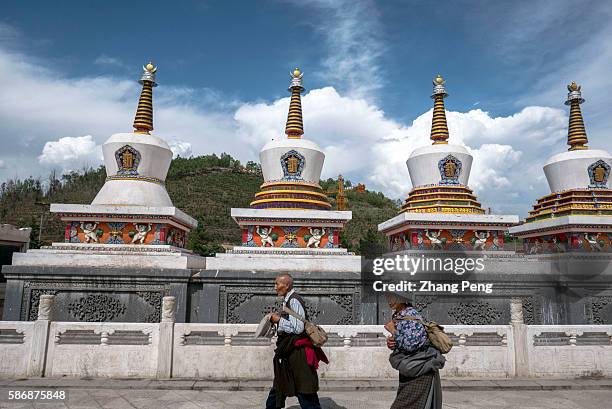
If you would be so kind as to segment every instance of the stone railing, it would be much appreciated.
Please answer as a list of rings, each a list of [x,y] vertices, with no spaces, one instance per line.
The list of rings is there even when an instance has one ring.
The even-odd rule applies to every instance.
[[[42,373],[42,368],[35,368],[29,363],[34,359],[30,355],[34,349],[32,343],[36,322],[6,321],[0,321],[0,375],[7,375],[15,377],[21,377],[30,375],[39,377]]]
[[[12,377],[25,376],[42,376],[45,363],[51,313],[54,295],[40,295],[38,315],[36,321],[0,321],[0,376],[8,375]]]
[[[272,372],[272,358],[275,339],[257,339],[252,336],[258,325],[248,324],[178,324],[174,325],[174,351],[172,377],[223,379],[253,379],[268,378]],[[319,377],[340,379],[353,378],[397,378],[397,372],[391,368],[388,361],[389,351],[385,345],[385,339],[380,325],[322,325],[330,337],[323,349],[331,362],[330,366],[321,364]],[[452,336],[456,345],[447,356],[447,363],[442,375],[478,377],[482,376],[509,377],[514,375],[514,359],[512,329],[510,325],[490,326],[448,326],[444,329]]]
[[[612,376],[612,325],[531,325],[526,328],[528,342],[527,346],[528,366],[529,374],[536,376],[563,376],[567,374],[573,374],[579,376]]]
[[[50,327],[47,357],[45,371],[45,376],[56,377],[66,376],[109,377],[117,376],[134,377],[157,377],[157,371],[160,341],[160,324],[132,323],[87,323],[53,322]]]
[[[257,325],[249,324],[198,324],[174,323],[175,301],[173,297],[164,297],[161,323],[108,323],[51,322],[50,314],[53,295],[41,296],[38,321],[29,322],[0,322],[0,377],[40,376],[55,377],[63,376],[175,378],[193,378],[218,380],[237,379],[270,379],[272,372],[271,362],[275,339],[252,337]],[[474,326],[450,325],[444,328],[456,344],[448,355],[442,377],[508,378],[516,376],[549,377],[612,376],[612,325],[529,326],[522,323],[522,307],[517,299],[511,303],[512,320],[509,325]],[[323,326],[331,337],[323,349],[331,361],[330,365],[321,364],[319,372],[321,379],[396,379],[397,374],[388,363],[389,351],[380,325]]]

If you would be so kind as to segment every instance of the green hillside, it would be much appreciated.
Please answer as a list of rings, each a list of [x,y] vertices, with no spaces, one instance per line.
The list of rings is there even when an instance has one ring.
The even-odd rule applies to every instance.
[[[249,162],[244,165],[225,153],[220,156],[212,155],[173,159],[166,183],[169,194],[176,206],[198,220],[200,226],[190,233],[188,247],[199,254],[208,255],[224,250],[222,246],[240,244],[241,235],[239,228],[230,216],[230,208],[235,207],[248,207],[263,180],[258,163]],[[31,247],[35,248],[52,242],[63,241],[64,227],[60,220],[49,212],[49,203],[65,203],[86,204],[91,202],[103,184],[106,177],[104,167],[65,174],[59,178],[52,174],[45,180],[31,178],[6,182],[0,185],[0,223],[9,223],[21,227],[32,227],[32,238]],[[384,238],[376,229],[377,224],[397,214],[397,204],[380,193],[368,191],[362,192],[347,190],[348,206],[353,212],[353,220],[349,222],[340,237],[344,246],[357,253],[378,252],[384,244]],[[337,180],[329,179],[321,182],[323,189],[332,192],[330,202],[335,205],[333,192],[337,185]],[[351,182],[345,180],[345,187],[350,188]]]

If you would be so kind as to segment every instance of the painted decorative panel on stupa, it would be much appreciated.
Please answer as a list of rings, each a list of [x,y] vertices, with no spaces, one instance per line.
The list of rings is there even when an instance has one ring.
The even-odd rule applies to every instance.
[[[444,185],[454,185],[459,184],[459,177],[461,173],[462,164],[461,161],[452,155],[449,155],[443,159],[439,161],[438,167],[440,172],[441,178],[440,183]]]
[[[491,251],[504,250],[505,242],[505,232],[493,230],[472,230],[450,229],[410,229],[390,236],[389,246],[390,251],[398,251],[414,249],[419,250],[442,250],[465,251]]]
[[[598,160],[589,166],[588,170],[590,182],[589,188],[606,188],[607,186],[608,180],[610,173],[611,166],[603,160]]]
[[[290,181],[295,181],[302,180],[301,175],[305,165],[305,160],[304,156],[295,150],[290,150],[281,157],[281,166],[282,166],[284,175],[283,180]]]
[[[334,228],[317,226],[313,227],[297,226],[249,226],[243,230],[242,241],[242,245],[248,247],[268,247],[291,248],[334,248],[338,247],[338,229]]]
[[[583,233],[575,232],[566,232],[568,233],[550,234],[535,237],[527,238],[523,240],[524,250],[527,254],[554,253],[573,252],[612,252],[612,233],[605,233],[587,232]]]
[[[115,157],[117,162],[118,170],[117,174],[124,175],[137,175],[138,173],[137,169],[141,159],[140,153],[130,145],[126,145],[121,148],[115,152]]]
[[[166,244],[181,248],[185,248],[185,232],[169,224],[138,222],[112,222],[104,221],[100,222],[88,221],[83,222],[71,222],[66,225],[65,232],[65,243],[72,243],[103,244],[122,244],[161,245]]]

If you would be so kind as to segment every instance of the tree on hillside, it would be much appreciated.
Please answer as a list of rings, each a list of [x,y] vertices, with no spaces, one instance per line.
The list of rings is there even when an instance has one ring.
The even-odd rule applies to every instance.
[[[370,259],[382,256],[382,255],[386,250],[386,244],[383,236],[371,227],[367,232],[364,237],[360,239],[359,244],[359,251],[361,255],[367,259]]]
[[[256,174],[261,174],[262,172],[261,165],[258,163],[252,161],[248,161],[246,164],[245,169],[249,172]]]
[[[260,189],[262,181],[260,165],[252,160],[243,166],[228,154],[224,153],[219,156],[214,154],[185,158],[179,157],[172,160],[167,180],[167,190],[175,206],[196,218],[200,226],[189,235],[187,247],[198,254],[209,255],[223,251],[222,244],[240,245],[241,231],[229,214],[232,207],[248,207],[254,196]],[[63,241],[65,225],[56,214],[49,213],[48,203],[65,203],[86,204],[91,202],[106,180],[106,171],[103,165],[95,169],[84,169],[68,172],[61,176],[52,173],[46,178],[30,178],[9,180],[0,184],[0,223],[8,223],[21,227],[32,227],[32,247]],[[340,233],[340,245],[352,252],[378,253],[384,247],[385,239],[376,229],[377,224],[397,214],[397,208],[394,202],[378,192],[368,191],[362,193],[346,190],[354,217]],[[330,202],[334,202],[333,197],[338,188],[336,179],[331,178],[321,181],[321,187],[331,195]],[[345,179],[345,187],[351,186],[351,182]]]
[[[224,248],[219,243],[215,241],[211,234],[207,231],[205,227],[200,224],[197,228],[193,230],[189,233],[187,247],[196,253],[202,256],[213,256],[217,253],[225,252]]]

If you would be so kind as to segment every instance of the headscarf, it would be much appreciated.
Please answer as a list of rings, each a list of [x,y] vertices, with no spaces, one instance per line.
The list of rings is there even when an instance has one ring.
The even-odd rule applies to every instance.
[[[409,306],[413,306],[412,305],[408,298],[401,294],[394,293],[392,292],[386,292],[385,295],[386,298],[388,303],[400,303],[405,304]]]

